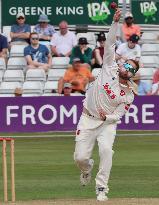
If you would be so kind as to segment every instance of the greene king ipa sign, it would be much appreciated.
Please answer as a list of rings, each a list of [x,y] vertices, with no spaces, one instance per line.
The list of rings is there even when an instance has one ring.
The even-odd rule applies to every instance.
[[[132,0],[132,12],[136,23],[141,24],[159,24],[159,0]]]
[[[15,21],[15,17],[18,12],[22,12],[24,13],[26,17],[27,23],[34,25],[37,23],[39,15],[44,14],[48,15],[51,24],[56,25],[58,25],[60,21],[65,20],[71,25],[82,24],[97,24],[95,25],[110,24],[112,21],[113,14],[114,12],[110,7],[111,0],[55,0],[33,0],[25,0],[21,1],[17,0],[2,0],[2,26],[12,25]],[[119,1],[115,0],[116,4]]]

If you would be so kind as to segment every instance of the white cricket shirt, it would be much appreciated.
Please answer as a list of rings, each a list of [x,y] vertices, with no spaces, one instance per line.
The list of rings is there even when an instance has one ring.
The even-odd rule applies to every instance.
[[[134,96],[133,92],[131,88],[120,84],[119,82],[118,67],[115,60],[115,47],[116,35],[118,24],[117,22],[113,23],[109,31],[105,45],[104,51],[103,66],[97,78],[92,84],[86,93],[86,97],[83,104],[84,106],[94,118],[100,119],[100,112],[101,112],[106,115],[106,121],[110,123],[114,123],[120,120],[121,117],[128,111],[129,107],[132,102],[134,98]]]

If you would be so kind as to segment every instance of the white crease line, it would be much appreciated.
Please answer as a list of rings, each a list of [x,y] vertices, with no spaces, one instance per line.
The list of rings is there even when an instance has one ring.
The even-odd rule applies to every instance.
[[[27,136],[29,135],[14,136],[4,136],[5,138],[9,137],[8,138],[10,137],[15,138],[46,138],[44,137],[49,138],[64,137],[75,137],[75,135],[63,134],[64,135],[60,134],[61,135],[55,134],[57,135],[36,135],[30,136],[32,135]],[[126,133],[122,134],[117,134],[117,138],[119,136],[159,136],[159,133]]]

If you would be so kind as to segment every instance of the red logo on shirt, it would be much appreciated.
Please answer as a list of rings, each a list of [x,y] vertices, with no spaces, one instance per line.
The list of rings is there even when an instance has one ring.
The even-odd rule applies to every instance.
[[[111,89],[108,83],[107,82],[104,86],[103,84],[104,89],[106,92],[108,96],[110,96],[111,99],[115,99],[116,95],[114,93]]]
[[[125,91],[121,90],[120,93],[121,96],[124,96],[125,95]]]
[[[130,106],[130,104],[126,104],[128,105],[125,105],[125,109],[128,110]]]

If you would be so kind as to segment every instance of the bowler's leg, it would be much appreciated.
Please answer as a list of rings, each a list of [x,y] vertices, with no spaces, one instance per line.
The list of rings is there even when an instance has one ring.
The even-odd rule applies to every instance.
[[[99,148],[99,153],[100,159],[99,170],[96,177],[96,188],[104,188],[105,192],[108,193],[108,182],[112,165],[112,160],[113,152],[112,148],[114,141],[116,133],[116,124],[108,124],[104,123],[103,126],[103,128],[101,128],[101,132],[98,137],[97,139]]]
[[[74,159],[77,165],[83,173],[88,173],[90,171],[91,167],[90,160],[92,153],[92,152],[95,142],[96,139],[92,130],[77,130],[76,135],[76,142],[75,146]]]

